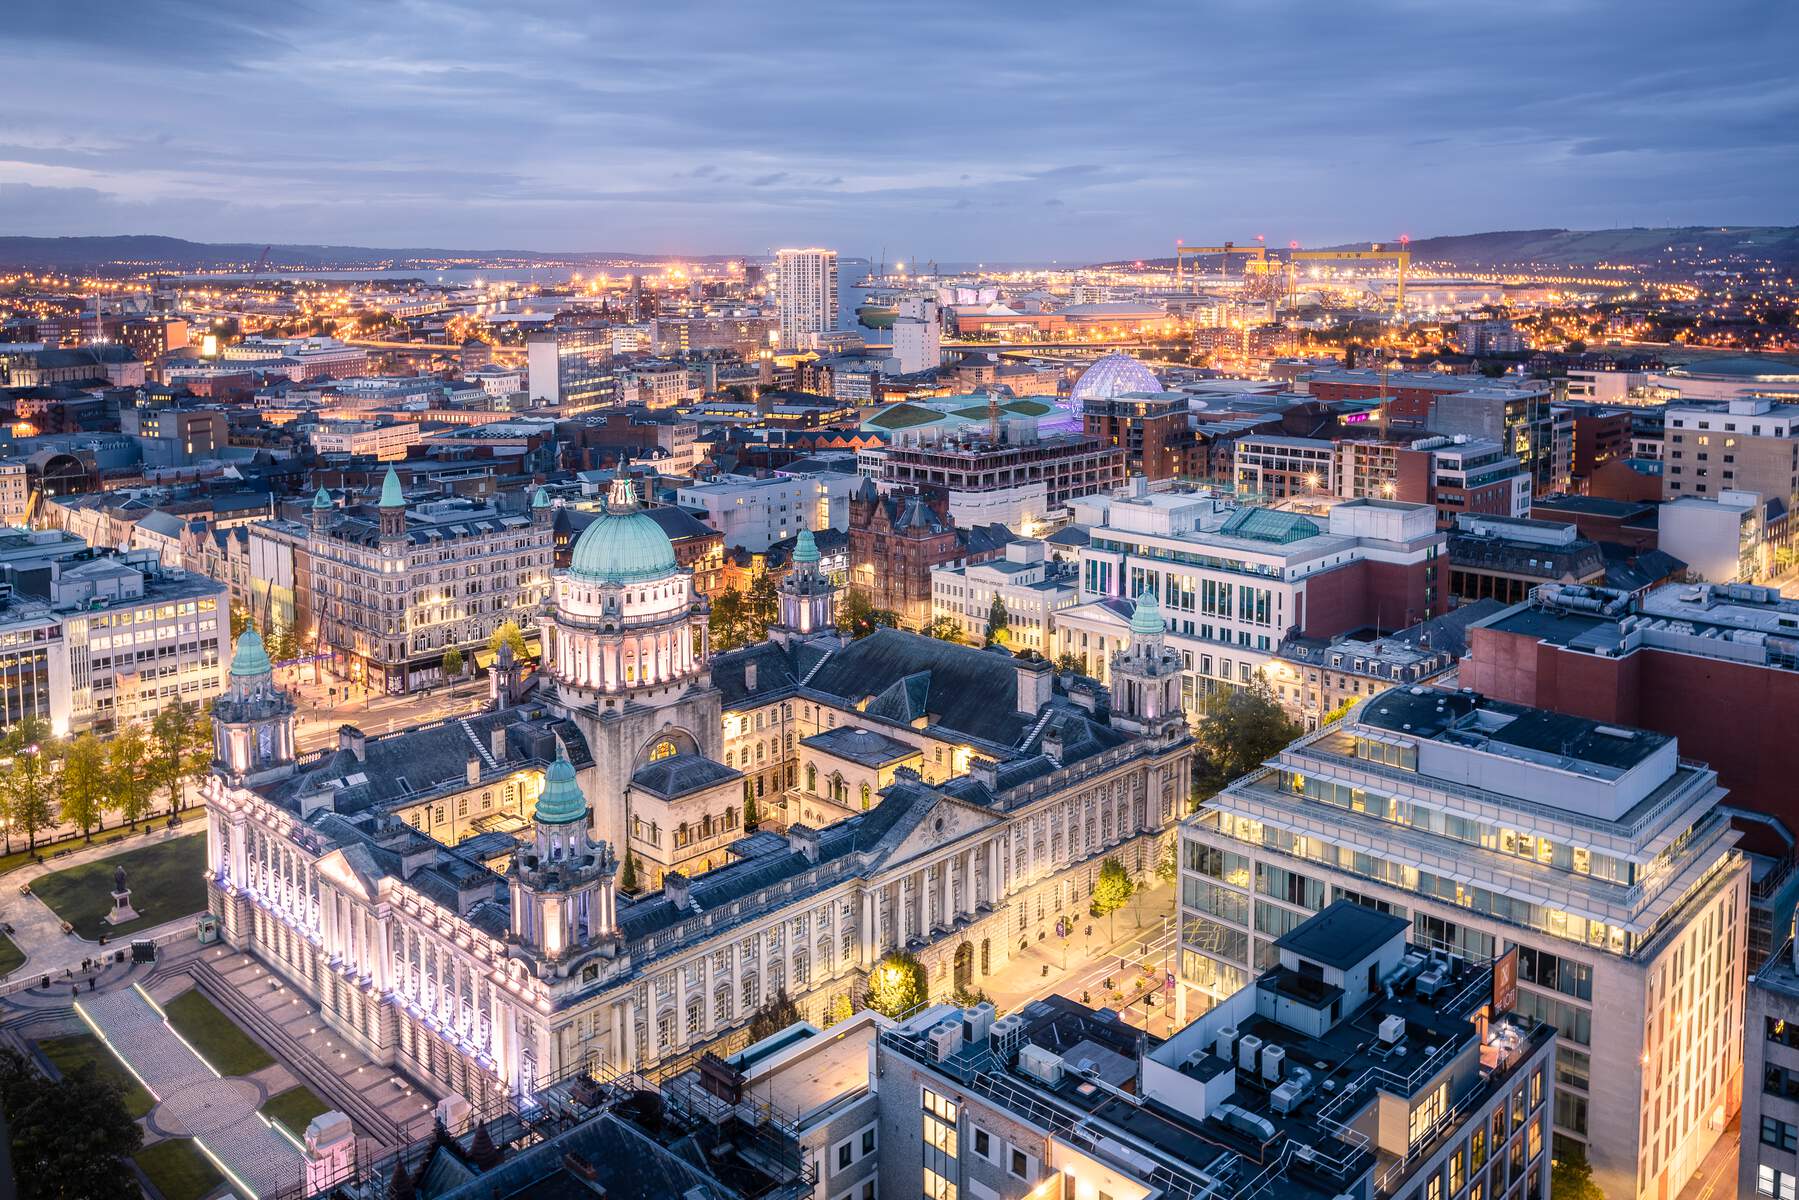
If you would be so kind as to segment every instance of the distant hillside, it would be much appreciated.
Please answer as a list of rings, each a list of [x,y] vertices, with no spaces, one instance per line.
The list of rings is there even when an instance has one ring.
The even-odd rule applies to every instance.
[[[0,267],[46,270],[146,268],[173,270],[248,268],[259,261],[266,247],[252,243],[203,243],[156,235],[44,237],[0,236]],[[468,251],[437,248],[381,248],[331,245],[279,244],[268,247],[269,269],[444,267],[449,261],[472,266],[524,266],[595,262],[617,262],[722,261],[731,256],[680,256],[615,252]]]
[[[1584,267],[1602,263],[1635,267],[1654,272],[1691,274],[1697,268],[1764,261],[1788,269],[1799,267],[1799,227],[1740,227],[1629,228],[1585,231],[1556,229],[1491,232],[1415,239],[1409,244],[1415,262],[1444,264],[1463,269],[1518,267]],[[1329,249],[1367,248],[1368,242],[1340,244]],[[1173,265],[1170,257],[1142,261],[1164,267]],[[1126,259],[1103,265],[1124,267]],[[1278,256],[1284,251],[1271,247],[1271,253]]]
[[[1647,267],[1702,264],[1710,260],[1734,259],[1786,263],[1799,262],[1799,227],[1746,227],[1631,228],[1583,231],[1556,229],[1496,232],[1417,239],[1409,245],[1416,259],[1467,266],[1548,265],[1584,266],[1601,263]]]

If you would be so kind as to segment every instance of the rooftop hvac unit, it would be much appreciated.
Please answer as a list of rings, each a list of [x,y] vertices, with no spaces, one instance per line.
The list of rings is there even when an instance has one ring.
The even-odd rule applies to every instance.
[[[963,1038],[970,1043],[978,1043],[989,1036],[994,1021],[995,1009],[991,1002],[984,1001],[978,1005],[963,1009],[962,1014]]]
[[[1275,1129],[1272,1123],[1265,1118],[1233,1104],[1226,1103],[1220,1106],[1214,1113],[1222,1122],[1231,1127],[1266,1142],[1272,1140],[1275,1135]]]
[[[1262,1052],[1262,1074],[1265,1081],[1277,1083],[1282,1079],[1286,1051],[1283,1046],[1270,1044]]]
[[[1234,1047],[1238,1034],[1238,1029],[1234,1026],[1224,1026],[1218,1030],[1215,1036],[1214,1048],[1217,1055],[1229,1062],[1232,1058]]]
[[[1416,993],[1420,998],[1427,1000],[1433,998],[1449,984],[1448,973],[1445,965],[1439,963],[1421,974],[1414,985]]]
[[[1238,1064],[1240,1068],[1253,1073],[1257,1066],[1257,1056],[1263,1044],[1263,1040],[1259,1036],[1249,1035],[1240,1039],[1238,1043]]]
[[[1398,1015],[1391,1015],[1383,1018],[1378,1029],[1378,1035],[1382,1043],[1389,1045],[1396,1043],[1404,1036],[1406,1024],[1404,1018]]]
[[[962,1047],[963,1035],[961,1022],[954,1020],[948,1020],[940,1023],[929,1030],[927,1036],[936,1060],[942,1062],[953,1056]]]
[[[1003,1058],[1009,1055],[1016,1047],[1021,1036],[1024,1023],[1022,1016],[1010,1015],[994,1021],[989,1031],[990,1046],[993,1053]]]
[[[1281,1084],[1271,1092],[1271,1104],[1274,1111],[1282,1115],[1290,1115],[1300,1103],[1300,1089],[1295,1082],[1289,1081]]]
[[[1032,1043],[1024,1046],[1020,1052],[1018,1060],[1019,1069],[1029,1076],[1051,1087],[1059,1085],[1062,1079],[1063,1067],[1062,1059],[1052,1051]]]

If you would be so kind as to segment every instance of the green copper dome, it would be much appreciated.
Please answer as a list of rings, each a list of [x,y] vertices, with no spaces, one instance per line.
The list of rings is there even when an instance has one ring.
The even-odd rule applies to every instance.
[[[546,771],[544,787],[536,803],[534,821],[545,824],[562,824],[585,823],[589,807],[577,784],[575,770],[565,757],[559,757]]]
[[[821,557],[812,532],[808,529],[802,529],[798,536],[792,559],[793,563],[818,563]]]
[[[394,468],[390,466],[385,476],[379,501],[379,507],[384,508],[405,507],[405,500],[400,481]]]
[[[272,671],[272,665],[260,636],[253,627],[246,627],[237,640],[235,654],[230,666],[230,674],[234,677],[251,677],[268,674]]]
[[[672,542],[654,519],[640,511],[627,513],[608,513],[599,517],[581,534],[572,551],[569,570],[572,577],[585,581],[606,584],[636,583],[668,577],[678,569]]]
[[[547,491],[544,487],[540,486],[536,490],[532,502],[532,507],[536,509],[542,509],[550,506],[550,502]]]
[[[324,487],[320,487],[315,496],[312,506],[314,510],[329,510],[335,506],[329,493]]]
[[[1133,614],[1130,623],[1130,630],[1135,635],[1162,634],[1165,630],[1157,599],[1153,592],[1147,589],[1136,600]]]

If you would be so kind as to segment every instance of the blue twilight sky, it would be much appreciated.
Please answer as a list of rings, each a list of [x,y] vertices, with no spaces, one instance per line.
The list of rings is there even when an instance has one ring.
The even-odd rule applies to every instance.
[[[235,4],[227,0],[9,0],[0,10],[0,234],[163,233],[203,240],[726,254],[808,242],[895,259],[1081,259],[1166,253],[1175,238],[1337,242],[1519,227],[1799,222],[1799,7],[1785,1],[1226,0],[1000,3],[623,0],[301,0]]]

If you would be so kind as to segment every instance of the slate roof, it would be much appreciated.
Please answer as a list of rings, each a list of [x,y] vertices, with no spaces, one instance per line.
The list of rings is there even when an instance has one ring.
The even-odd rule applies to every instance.
[[[873,767],[885,766],[922,754],[918,747],[886,736],[875,731],[853,726],[840,726],[802,739],[801,744],[850,761]]]
[[[741,777],[741,772],[696,754],[678,754],[650,762],[631,775],[631,786],[649,791],[665,799],[674,799]]]
[[[805,683],[808,690],[825,693],[855,706],[865,699],[871,700],[864,712],[908,724],[922,716],[935,724],[964,736],[1007,747],[1017,745],[1035,719],[1017,712],[1017,683],[1009,654],[959,645],[916,634],[885,627],[834,652]]]

